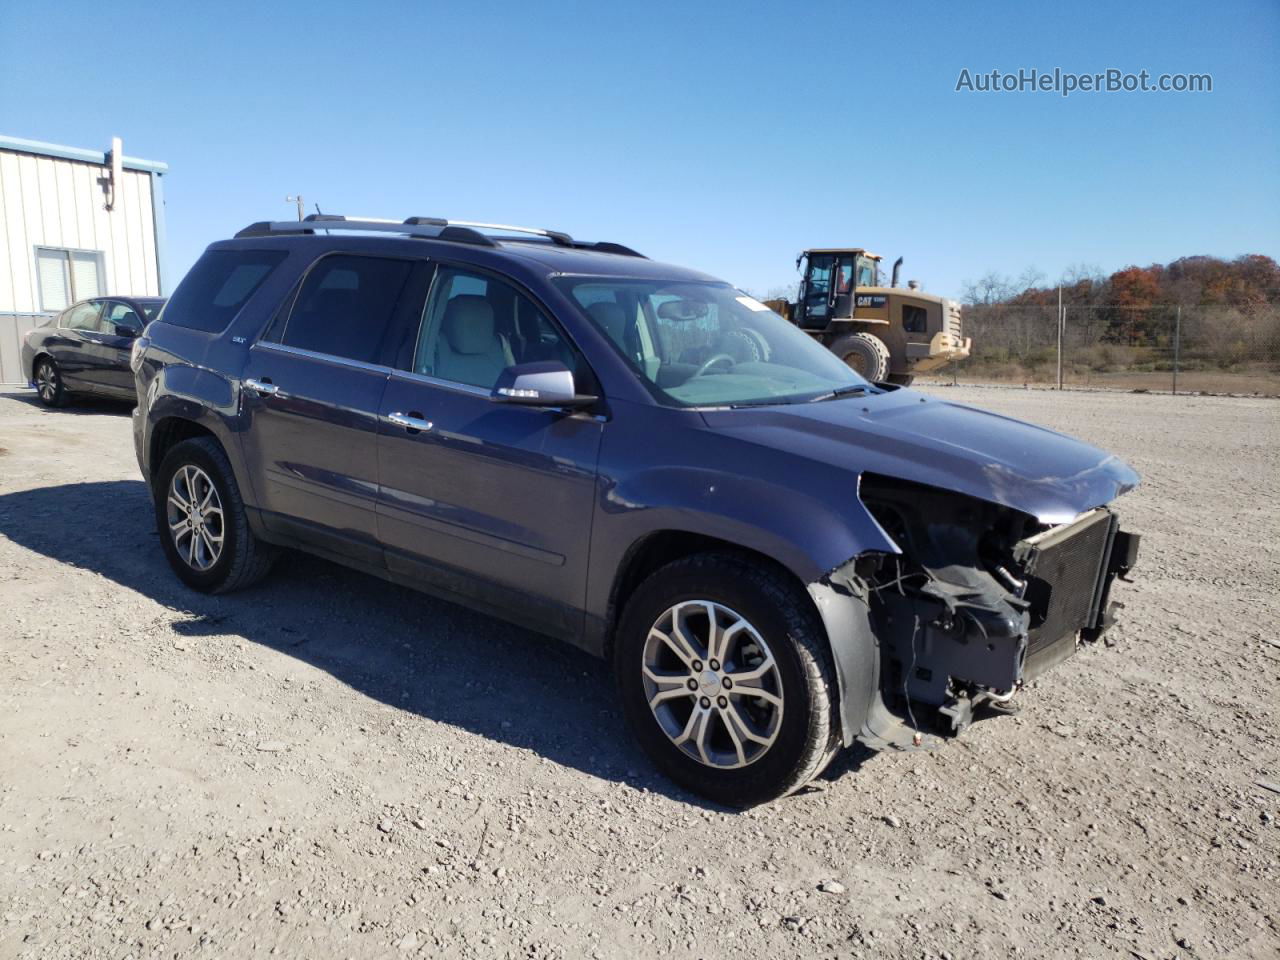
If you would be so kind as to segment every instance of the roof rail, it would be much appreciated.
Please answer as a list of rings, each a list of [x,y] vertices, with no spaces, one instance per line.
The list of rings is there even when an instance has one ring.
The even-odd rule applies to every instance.
[[[544,229],[504,224],[423,217],[411,217],[403,221],[407,224],[414,223],[424,223],[441,224],[481,230],[489,230],[510,233],[521,233],[545,238],[560,246],[574,246],[574,239],[565,232]]]
[[[565,232],[520,226],[419,216],[412,216],[402,221],[374,218],[354,218],[333,214],[310,214],[302,220],[254,222],[237,233],[236,238],[282,235],[313,234],[321,230],[363,231],[392,233],[422,238],[496,247],[496,240],[522,241],[535,238],[548,240],[558,246],[639,257],[644,255],[618,243],[577,241]],[[526,236],[492,238],[481,230]]]
[[[390,233],[415,237],[465,243],[484,246],[496,246],[493,240],[478,231],[453,225],[443,221],[429,221],[422,217],[420,223],[413,223],[365,218],[355,219],[333,214],[319,215],[312,214],[303,220],[254,222],[234,235],[238,238],[308,234],[336,229],[350,231]]]

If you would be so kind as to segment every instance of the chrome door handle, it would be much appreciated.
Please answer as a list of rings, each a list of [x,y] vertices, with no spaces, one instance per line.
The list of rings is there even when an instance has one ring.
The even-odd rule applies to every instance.
[[[256,379],[246,379],[244,382],[244,387],[254,391],[261,396],[273,396],[279,394],[279,388],[275,385],[269,382],[260,381]]]
[[[433,427],[433,423],[420,417],[400,412],[394,412],[387,415],[386,419],[391,423],[411,431],[430,431]]]

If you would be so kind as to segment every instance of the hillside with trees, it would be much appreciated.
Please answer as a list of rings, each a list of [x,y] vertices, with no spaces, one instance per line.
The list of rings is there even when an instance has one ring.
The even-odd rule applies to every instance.
[[[1072,266],[1061,279],[1062,301],[1067,311],[1064,332],[1064,374],[1068,380],[1105,381],[1118,376],[1170,372],[1175,362],[1187,375],[1248,377],[1244,392],[1277,392],[1259,388],[1259,383],[1280,384],[1280,267],[1272,257],[1252,253],[1230,261],[1208,256],[1190,256],[1165,264],[1126,267],[1109,275],[1087,265]],[[974,354],[961,368],[966,376],[985,375],[998,379],[1052,380],[1056,377],[1058,286],[1031,269],[1015,279],[992,272],[963,287],[967,331],[974,341]]]

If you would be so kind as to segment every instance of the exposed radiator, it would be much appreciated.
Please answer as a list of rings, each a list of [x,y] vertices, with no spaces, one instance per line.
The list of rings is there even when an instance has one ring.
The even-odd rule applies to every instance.
[[[1053,529],[1022,542],[1014,555],[1023,562],[1028,584],[1025,597],[1031,604],[1033,617],[1028,650],[1031,654],[1061,638],[1092,625],[1097,616],[1107,557],[1111,546],[1116,524],[1114,516],[1103,508],[1091,512],[1071,524]]]

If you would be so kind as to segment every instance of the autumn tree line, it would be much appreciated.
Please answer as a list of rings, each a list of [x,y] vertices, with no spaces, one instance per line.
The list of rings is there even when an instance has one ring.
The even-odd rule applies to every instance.
[[[1080,265],[1068,269],[1060,280],[1065,316],[1063,363],[1069,373],[1167,370],[1173,365],[1176,333],[1179,368],[1189,370],[1280,372],[1280,267],[1272,257],[1254,254],[1227,260],[1206,256],[1187,257],[1165,264],[1126,267],[1107,276],[1095,267]],[[973,355],[964,365],[971,371],[984,370],[999,376],[1044,378],[1056,364],[1058,284],[1050,284],[1038,271],[1028,270],[1015,279],[992,272],[964,286],[966,334],[973,338]]]

